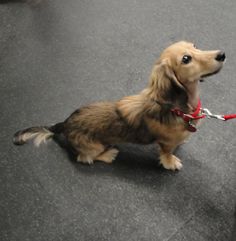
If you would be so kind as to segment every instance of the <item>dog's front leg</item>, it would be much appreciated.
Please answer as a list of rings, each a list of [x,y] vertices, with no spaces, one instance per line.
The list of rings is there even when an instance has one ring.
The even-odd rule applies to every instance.
[[[182,167],[181,160],[179,159],[174,155],[171,153],[175,150],[176,146],[175,145],[165,144],[159,143],[160,147],[160,162],[163,166],[165,169],[172,170],[180,170]]]

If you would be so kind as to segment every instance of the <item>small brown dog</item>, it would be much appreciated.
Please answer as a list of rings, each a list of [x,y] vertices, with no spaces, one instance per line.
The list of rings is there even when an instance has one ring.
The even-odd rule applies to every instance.
[[[192,128],[197,124],[198,120],[186,121],[185,117],[194,112],[197,107],[200,111],[199,104],[199,98],[198,83],[202,78],[216,73],[222,68],[225,57],[224,52],[218,51],[203,51],[196,48],[192,43],[182,41],[176,43],[165,49],[156,63],[153,68],[147,88],[140,93],[136,95],[126,97],[116,102],[104,102],[92,104],[81,108],[77,110],[65,121],[49,127],[33,127],[17,132],[14,137],[14,143],[19,145],[23,144],[30,139],[35,139],[35,144],[38,145],[43,142],[52,137],[56,138],[57,134],[62,134],[77,153],[77,161],[91,164],[96,160],[111,163],[116,157],[119,151],[111,145],[127,142],[142,144],[150,144],[156,142],[160,147],[160,162],[166,169],[179,170],[182,166],[181,162],[177,157],[172,154],[176,147],[182,143],[190,135]],[[173,109],[180,111],[174,112]]]

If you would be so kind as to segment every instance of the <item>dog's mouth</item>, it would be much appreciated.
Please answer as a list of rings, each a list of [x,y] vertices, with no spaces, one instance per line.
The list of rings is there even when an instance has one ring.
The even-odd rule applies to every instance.
[[[218,68],[216,71],[209,73],[206,74],[201,76],[200,78],[200,82],[204,82],[204,78],[209,77],[218,73],[218,71],[219,73],[222,67]]]

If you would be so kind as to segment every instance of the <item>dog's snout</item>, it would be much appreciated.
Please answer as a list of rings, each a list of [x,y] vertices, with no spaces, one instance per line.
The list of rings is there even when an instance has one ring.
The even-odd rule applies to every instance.
[[[220,62],[223,62],[224,61],[226,57],[225,52],[221,51],[217,54],[217,55],[215,59],[216,60]]]

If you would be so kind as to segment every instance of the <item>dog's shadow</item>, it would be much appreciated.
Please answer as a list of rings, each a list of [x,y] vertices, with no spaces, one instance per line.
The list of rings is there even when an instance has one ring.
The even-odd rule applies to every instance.
[[[80,172],[84,172],[89,175],[94,175],[94,169],[96,169],[96,175],[103,174],[120,176],[130,178],[132,173],[136,176],[141,174],[145,176],[150,175],[150,171],[154,176],[161,176],[157,174],[175,175],[177,172],[169,171],[165,169],[160,165],[159,154],[158,146],[154,144],[145,146],[140,145],[128,144],[115,146],[119,149],[119,154],[112,164],[106,164],[97,160],[92,166],[86,164],[82,164],[77,162],[77,154],[66,140],[61,136],[56,136],[54,140],[61,148],[63,148],[73,166]]]
[[[186,208],[175,208],[178,207],[182,207],[183,203],[189,203],[188,212],[192,212],[191,206],[195,210],[192,214],[192,219],[197,218],[204,222],[208,212],[215,215],[209,217],[209,230],[210,228],[210,222],[214,217],[222,217],[224,214],[215,201],[219,197],[219,193],[207,192],[212,189],[206,181],[204,185],[198,181],[194,181],[198,179],[197,172],[194,178],[191,173],[187,172],[180,173],[166,170],[159,163],[159,152],[156,145],[152,145],[144,146],[128,144],[118,146],[119,151],[120,151],[115,161],[111,165],[96,161],[94,165],[81,164],[76,161],[76,155],[66,141],[57,139],[56,142],[65,150],[72,165],[76,172],[85,174],[87,176],[93,177],[104,176],[105,179],[112,177],[112,179],[117,178],[122,182],[129,183],[138,187],[138,190],[143,190],[142,187],[145,189],[151,190],[151,196],[146,199],[151,200],[153,196],[156,200],[166,198],[168,204],[161,204],[163,212],[172,212],[178,217],[183,217],[183,213],[187,214],[183,210]],[[192,170],[201,167],[199,163],[195,159],[187,158],[190,163],[188,167]],[[232,241],[233,241],[236,233],[236,220],[232,230]],[[183,155],[183,149],[181,148],[177,150],[178,154]],[[209,168],[208,172],[211,176],[211,171]],[[192,176],[194,180],[189,180]],[[219,218],[217,222],[221,222]],[[220,197],[218,202],[221,202]]]

